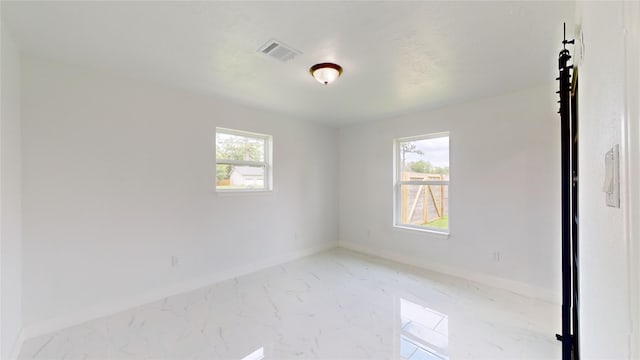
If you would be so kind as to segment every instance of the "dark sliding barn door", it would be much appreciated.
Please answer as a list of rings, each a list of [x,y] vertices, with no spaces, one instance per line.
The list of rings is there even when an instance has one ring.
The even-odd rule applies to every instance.
[[[568,63],[571,58],[570,52],[566,48],[566,44],[573,44],[574,40],[566,41],[566,35],[563,44],[563,49],[559,55],[559,82],[561,133],[561,148],[562,228],[562,334],[556,336],[562,343],[562,360],[570,360],[579,359],[579,296],[578,217],[578,115],[577,111],[578,91],[578,70]]]

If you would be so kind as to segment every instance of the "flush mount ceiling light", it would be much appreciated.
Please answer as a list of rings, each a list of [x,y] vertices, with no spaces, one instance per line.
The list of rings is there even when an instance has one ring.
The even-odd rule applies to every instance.
[[[321,63],[314,65],[310,68],[310,72],[313,77],[319,82],[326,85],[332,82],[338,78],[341,74],[343,70],[341,66],[334,63]]]

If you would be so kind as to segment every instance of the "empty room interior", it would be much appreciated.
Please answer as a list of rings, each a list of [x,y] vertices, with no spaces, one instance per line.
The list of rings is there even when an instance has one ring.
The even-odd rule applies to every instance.
[[[640,359],[640,1],[609,1],[239,2],[190,1],[1,1],[0,359],[430,359]]]

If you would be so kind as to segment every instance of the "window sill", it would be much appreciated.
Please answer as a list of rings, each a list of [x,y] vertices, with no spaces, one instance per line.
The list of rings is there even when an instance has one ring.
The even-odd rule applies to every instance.
[[[447,238],[451,237],[449,232],[440,231],[432,229],[415,227],[410,226],[394,225],[393,226],[393,230],[407,232],[415,233],[415,232],[428,234],[437,236],[440,237]]]
[[[273,190],[265,190],[261,189],[259,190],[215,190],[215,194],[221,196],[225,197],[228,196],[249,196],[256,195],[254,196],[267,195],[273,193]]]

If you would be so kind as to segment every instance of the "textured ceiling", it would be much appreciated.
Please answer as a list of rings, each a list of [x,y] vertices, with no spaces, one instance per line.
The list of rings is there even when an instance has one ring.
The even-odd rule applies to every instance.
[[[2,1],[2,17],[22,51],[51,58],[154,79],[176,86],[215,94],[252,107],[268,109],[302,119],[319,121],[338,126],[433,108],[553,81],[564,21],[572,29],[574,2],[547,2],[277,2],[18,2]],[[310,65],[326,61],[337,62],[345,68],[342,77],[329,86],[320,85],[308,73]],[[303,53],[289,62],[281,62],[256,51],[270,39],[278,39]]]

